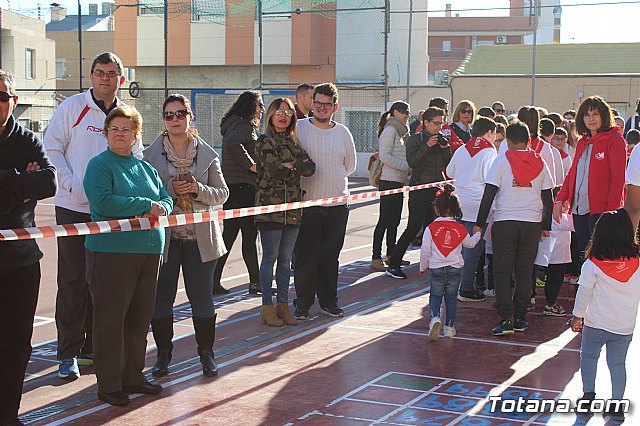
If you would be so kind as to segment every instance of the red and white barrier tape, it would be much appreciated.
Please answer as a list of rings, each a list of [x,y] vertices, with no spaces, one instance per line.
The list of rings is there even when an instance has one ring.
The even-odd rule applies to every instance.
[[[368,192],[345,196],[282,204],[206,212],[164,216],[152,221],[146,218],[128,219],[58,225],[0,230],[0,241],[9,241],[72,236],[117,232],[144,230],[205,222],[251,216],[317,206],[339,204],[343,204],[349,201],[372,199],[388,195],[441,186],[447,183],[453,183],[453,179],[440,182],[410,186],[389,190]]]

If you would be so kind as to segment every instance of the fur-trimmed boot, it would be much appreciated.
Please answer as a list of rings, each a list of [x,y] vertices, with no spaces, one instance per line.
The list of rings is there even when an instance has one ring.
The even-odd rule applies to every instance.
[[[277,315],[282,321],[286,325],[297,325],[298,321],[292,316],[288,303],[277,303],[276,307],[276,311]]]
[[[275,307],[271,304],[272,305],[262,305],[260,309],[260,315],[263,322],[269,326],[278,327],[283,326],[283,321],[277,315]]]

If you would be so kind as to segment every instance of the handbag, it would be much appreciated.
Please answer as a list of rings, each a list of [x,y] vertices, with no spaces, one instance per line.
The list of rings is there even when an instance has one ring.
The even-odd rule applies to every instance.
[[[379,152],[375,152],[369,159],[368,165],[369,177],[369,184],[375,187],[379,187],[380,183],[381,173],[382,175],[383,164],[380,159]],[[394,136],[392,147],[392,151],[395,146],[395,142],[396,138]]]
[[[383,165],[379,157],[379,152],[375,152],[369,159],[368,167],[369,175],[369,182],[372,186],[379,187],[380,183],[380,179],[382,172]]]

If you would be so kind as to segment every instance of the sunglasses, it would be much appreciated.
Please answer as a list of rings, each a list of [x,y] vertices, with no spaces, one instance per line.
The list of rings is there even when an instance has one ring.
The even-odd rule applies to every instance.
[[[288,109],[289,110],[282,110],[278,109],[280,110],[275,111],[275,115],[291,117],[293,116],[293,111]]]
[[[502,114],[506,111],[503,109],[495,109],[494,111],[498,114]]]
[[[472,114],[473,112],[473,110],[471,109],[466,109],[459,111],[464,114]]]
[[[180,120],[184,120],[189,113],[186,109],[181,109],[183,110],[171,111],[164,111],[162,114],[165,121],[172,121],[174,117],[176,117]]]
[[[5,103],[6,103],[12,98],[14,98],[14,95],[10,95],[8,92],[0,91],[0,102]]]

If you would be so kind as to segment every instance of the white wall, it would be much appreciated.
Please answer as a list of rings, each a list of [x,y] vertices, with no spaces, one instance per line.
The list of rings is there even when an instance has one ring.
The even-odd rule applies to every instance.
[[[226,51],[226,29],[225,25],[207,22],[193,22],[190,28],[191,40],[190,61],[191,65],[225,65]]]
[[[263,21],[263,64],[291,64],[291,48],[292,26],[291,19],[285,18],[274,18],[266,17]],[[259,42],[259,27],[256,21],[254,35],[254,64],[260,64]]]
[[[139,16],[137,22],[137,66],[155,66],[164,64],[164,21],[162,16],[144,15],[146,16]]]

